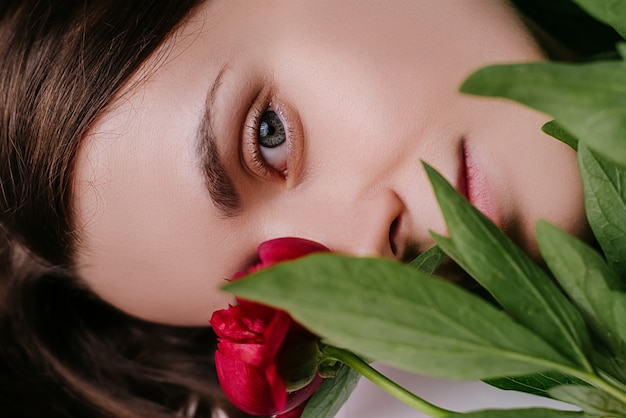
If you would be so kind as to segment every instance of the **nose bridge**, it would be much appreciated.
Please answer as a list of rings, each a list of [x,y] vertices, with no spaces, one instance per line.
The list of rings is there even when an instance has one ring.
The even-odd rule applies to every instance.
[[[299,207],[293,213],[293,221],[297,226],[295,231],[303,236],[321,242],[335,252],[362,256],[376,256],[395,257],[396,249],[393,240],[394,230],[404,207],[403,203],[399,197],[391,188],[380,186],[364,188],[359,191],[354,187],[342,188],[336,184],[326,186],[323,193],[312,193],[310,198],[299,200]]]

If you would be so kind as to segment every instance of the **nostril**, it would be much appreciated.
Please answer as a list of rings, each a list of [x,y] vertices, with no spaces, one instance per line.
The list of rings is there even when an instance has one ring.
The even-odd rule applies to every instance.
[[[391,250],[394,256],[398,256],[398,251],[397,244],[396,244],[399,225],[399,217],[395,217],[390,226],[389,233],[389,242]]]

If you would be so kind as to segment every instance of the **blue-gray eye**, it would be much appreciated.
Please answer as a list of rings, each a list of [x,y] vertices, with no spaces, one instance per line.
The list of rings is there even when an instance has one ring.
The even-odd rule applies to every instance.
[[[261,117],[258,130],[259,141],[259,145],[266,148],[273,148],[283,144],[286,140],[285,129],[283,124],[278,115],[273,110],[265,110]]]
[[[274,169],[280,172],[284,172],[287,168],[288,151],[286,134],[284,125],[277,113],[270,109],[266,109],[262,114],[259,121],[258,132],[258,137],[259,151],[264,161]]]

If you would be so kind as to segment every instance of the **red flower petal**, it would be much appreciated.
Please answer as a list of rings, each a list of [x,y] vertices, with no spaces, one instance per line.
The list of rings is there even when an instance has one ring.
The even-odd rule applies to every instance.
[[[292,324],[295,324],[291,318],[286,312],[274,310],[274,316],[267,327],[263,331],[263,335],[261,339],[252,343],[247,343],[229,338],[219,338],[219,342],[217,347],[219,352],[232,359],[236,359],[257,366],[271,364],[275,364],[275,358]]]
[[[300,418],[303,413],[306,406],[306,402],[289,411],[281,414],[277,414],[275,418]]]
[[[256,303],[243,300],[238,300],[238,304],[222,310],[215,311],[209,321],[218,337],[244,342],[261,342],[263,339],[263,334],[269,323],[276,313],[275,309]]]
[[[271,355],[272,361],[274,361],[275,357],[279,350],[292,324],[294,323],[290,316],[285,311],[275,311],[277,312],[265,331],[264,342],[268,349],[268,355]]]
[[[258,303],[240,299],[237,299],[240,312],[238,314],[245,325],[250,330],[259,333],[261,336],[276,313],[276,309]]]
[[[287,237],[266,241],[259,245],[258,250],[258,254],[260,261],[258,268],[268,267],[278,262],[296,259],[305,255],[316,252],[329,252],[328,248],[321,244],[316,242],[300,238]]]
[[[254,332],[245,322],[246,318],[242,314],[241,310],[239,306],[229,306],[229,308],[213,312],[210,323],[218,337],[226,338],[238,341],[251,341],[255,339],[262,339],[262,332]]]
[[[215,355],[215,361],[219,380],[224,392],[234,405],[243,411],[252,415],[263,416],[273,415],[285,410],[287,399],[287,393],[284,384],[276,372],[275,367],[255,367],[241,361],[233,360],[223,355],[218,351]]]
[[[273,358],[269,358],[267,353],[268,351],[267,347],[263,344],[244,344],[237,342],[233,342],[221,340],[217,345],[218,352],[234,361],[240,361],[256,367],[265,366],[272,363]]]
[[[299,418],[303,412],[307,402],[312,395],[317,391],[323,382],[323,379],[318,374],[313,381],[306,387],[298,391],[289,394],[285,408],[282,413],[278,414],[275,418]]]

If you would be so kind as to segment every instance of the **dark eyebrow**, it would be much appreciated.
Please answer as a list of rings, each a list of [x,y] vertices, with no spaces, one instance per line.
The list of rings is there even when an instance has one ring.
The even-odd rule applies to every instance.
[[[217,94],[227,66],[225,64],[219,71],[214,83],[208,93],[204,112],[199,128],[198,139],[199,137],[199,150],[201,157],[201,163],[207,189],[212,200],[223,217],[233,217],[237,215],[241,206],[240,197],[235,188],[232,180],[228,174],[221,159],[213,127],[212,111],[215,103]]]

